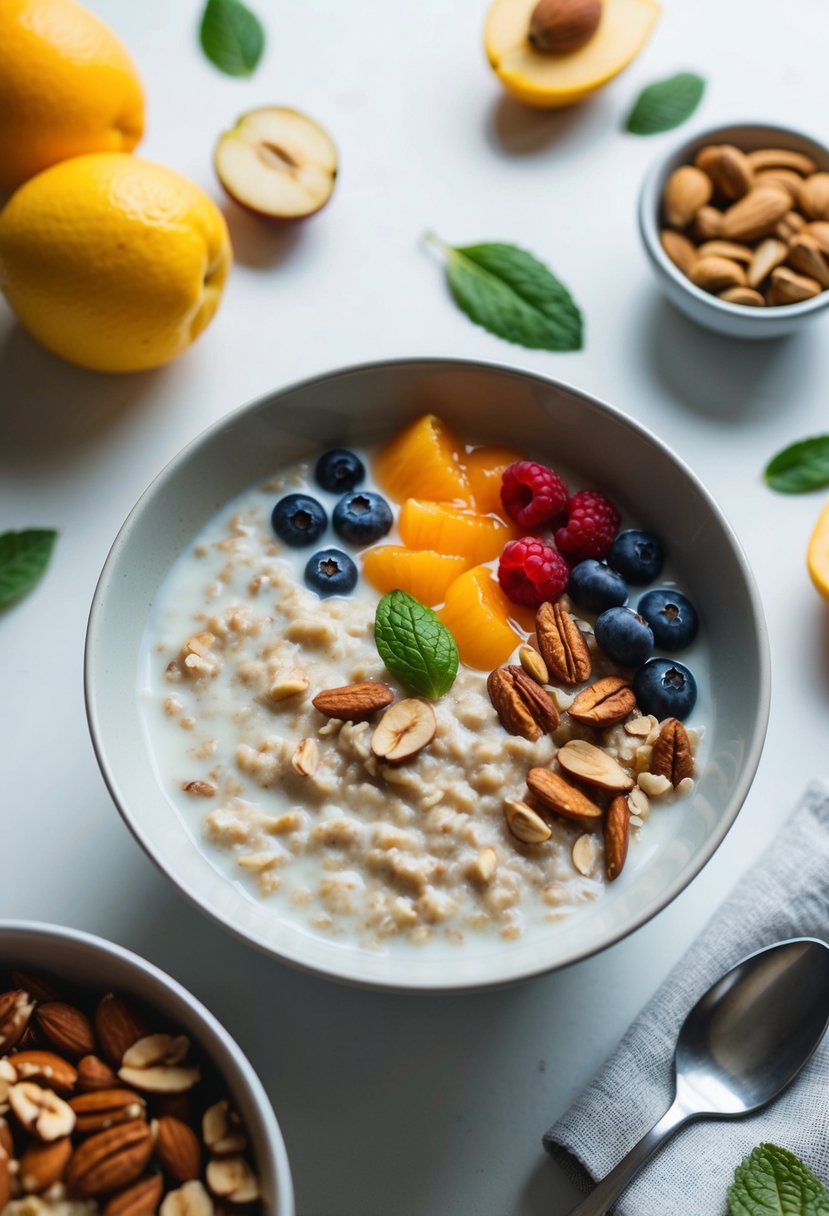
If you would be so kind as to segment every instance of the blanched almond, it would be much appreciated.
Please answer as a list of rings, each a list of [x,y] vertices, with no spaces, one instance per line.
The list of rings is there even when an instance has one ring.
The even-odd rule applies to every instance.
[[[665,185],[663,193],[663,206],[666,222],[670,227],[682,230],[688,227],[701,207],[708,203],[713,191],[712,183],[708,175],[695,166],[683,165],[673,171]]]
[[[829,254],[829,222],[825,221],[813,221],[804,227],[803,231],[815,240],[819,246],[825,253]]]
[[[694,240],[701,242],[720,238],[722,229],[722,213],[713,206],[705,205],[698,210],[690,231]]]
[[[697,250],[698,257],[714,256],[729,259],[746,265],[752,261],[753,251],[749,246],[740,243],[716,239],[702,243]]]
[[[803,178],[793,170],[787,169],[769,169],[757,174],[754,182],[759,185],[772,184],[779,186],[788,191],[793,205],[797,204],[799,197],[799,193]]]
[[[782,240],[788,242],[795,235],[806,227],[806,221],[797,211],[791,210],[784,215],[775,226],[773,235]]]

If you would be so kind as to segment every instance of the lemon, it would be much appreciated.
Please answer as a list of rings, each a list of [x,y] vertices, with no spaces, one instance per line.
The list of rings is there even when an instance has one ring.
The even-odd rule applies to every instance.
[[[807,554],[807,565],[809,574],[816,588],[825,599],[829,602],[829,502],[827,502],[818,518],[810,539]]]
[[[11,191],[40,170],[69,157],[97,151],[119,152],[132,150],[142,137],[144,113],[143,93],[134,63],[116,35],[94,15],[74,0],[0,0],[0,190]]]
[[[216,311],[232,257],[226,221],[214,202],[194,183],[170,169],[127,154],[94,154],[63,161],[24,183],[0,213],[0,287],[21,324],[49,350],[70,361],[98,371],[123,372],[156,367],[181,354],[205,328]]]

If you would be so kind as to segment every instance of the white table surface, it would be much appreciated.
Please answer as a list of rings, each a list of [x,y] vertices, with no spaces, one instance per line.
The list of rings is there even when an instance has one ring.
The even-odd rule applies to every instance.
[[[89,0],[133,50],[149,95],[147,134],[139,152],[189,174],[226,208],[237,258],[218,317],[194,349],[164,370],[119,378],[86,373],[52,358],[23,333],[0,303],[0,529],[57,525],[61,532],[51,568],[38,590],[0,617],[0,760],[2,775],[0,917],[37,918],[89,929],[121,942],[165,967],[203,999],[238,1037],[269,1089],[288,1144],[300,1216],[551,1216],[566,1211],[571,1194],[541,1150],[541,1132],[578,1092],[732,884],[783,822],[810,776],[825,773],[829,618],[805,574],[804,548],[823,495],[781,498],[763,487],[760,472],[769,455],[793,439],[828,429],[829,324],[822,319],[790,339],[758,345],[725,341],[696,328],[661,301],[638,242],[634,214],[638,185],[652,158],[695,128],[739,118],[777,119],[827,139],[826,0],[752,1],[670,0],[650,44],[632,67],[587,106],[555,115],[525,110],[504,97],[480,49],[484,0],[422,0],[416,5],[370,0],[257,0],[270,39],[265,60],[249,81],[224,78],[203,59],[196,44],[198,0]],[[508,991],[453,998],[408,998],[342,988],[271,963],[203,919],[156,870],[123,827],[99,776],[86,728],[82,694],[83,631],[95,582],[117,528],[149,480],[192,436],[235,406],[296,379],[353,362],[400,355],[467,356],[522,365],[598,394],[654,430],[687,460],[720,502],[745,546],[761,589],[771,637],[775,688],[767,744],[755,783],[735,826],[710,864],[675,903],[631,938],[589,961]],[[243,110],[265,103],[288,103],[316,116],[332,131],[341,151],[341,177],[329,208],[309,223],[274,232],[225,203],[210,164],[213,141]],[[523,243],[550,264],[570,286],[586,314],[586,347],[575,355],[523,351],[474,328],[452,305],[435,260],[419,241],[428,226],[453,243],[498,239]],[[644,140],[621,134],[620,123],[642,84],[688,66],[710,78],[703,105],[685,130]]]

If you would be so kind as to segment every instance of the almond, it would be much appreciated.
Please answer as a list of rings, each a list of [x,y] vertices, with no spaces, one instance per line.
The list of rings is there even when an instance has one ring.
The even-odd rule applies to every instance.
[[[539,607],[536,614],[536,634],[539,650],[550,674],[566,685],[581,683],[589,678],[592,670],[592,663],[589,650],[579,627],[560,602],[554,604],[547,602]]]
[[[802,175],[807,176],[815,172],[815,162],[807,155],[787,149],[758,149],[747,153],[747,159],[752,169],[755,173],[762,170],[778,168],[790,169]]]
[[[72,1154],[72,1138],[67,1135],[50,1142],[31,1142],[21,1156],[18,1169],[18,1179],[23,1192],[40,1194],[62,1178],[65,1169]]]
[[[433,740],[436,730],[435,714],[430,704],[418,698],[405,698],[386,710],[372,735],[371,744],[372,753],[377,757],[388,762],[397,763],[411,759]]]
[[[622,871],[627,856],[630,828],[630,813],[627,800],[622,794],[618,794],[611,800],[606,814],[604,827],[605,870],[609,882],[615,880]]]
[[[136,1182],[111,1196],[103,1210],[103,1216],[154,1216],[160,1204],[164,1191],[164,1180],[162,1174],[153,1174]]]
[[[11,982],[17,988],[23,988],[34,1001],[51,1001],[59,998],[59,992],[50,982],[39,975],[22,969],[12,969],[11,974]]]
[[[28,1131],[43,1141],[53,1141],[70,1134],[75,1127],[75,1115],[70,1106],[51,1090],[42,1087],[33,1082],[23,1081],[11,1086],[7,1096],[9,1105],[20,1124]]]
[[[773,235],[784,241],[788,242],[795,235],[806,227],[806,222],[799,212],[793,210],[786,213],[782,218],[775,226]]]
[[[316,740],[310,736],[302,739],[295,749],[291,759],[292,768],[301,776],[305,777],[312,776],[316,772],[319,762],[319,748]]]
[[[798,204],[800,189],[803,179],[799,174],[789,169],[769,169],[755,175],[755,184],[760,185],[772,184],[783,188],[789,193],[792,205]]]
[[[589,877],[592,872],[596,856],[596,839],[593,833],[584,833],[577,838],[572,847],[571,858],[575,869],[585,877]]]
[[[654,774],[668,777],[675,789],[684,778],[693,776],[694,762],[688,735],[682,723],[677,718],[668,718],[663,722],[658,736],[653,745],[651,756],[650,771]]]
[[[665,185],[663,193],[663,207],[666,221],[669,227],[682,230],[688,227],[701,208],[708,203],[713,191],[712,183],[708,175],[695,166],[682,165],[671,174]]]
[[[602,813],[600,808],[576,787],[572,785],[559,775],[541,767],[534,767],[529,772],[526,779],[528,787],[545,809],[569,819],[599,819]]]
[[[150,1034],[151,1028],[145,1014],[137,1005],[118,994],[110,992],[103,996],[96,1007],[94,1017],[95,1030],[105,1055],[116,1068],[120,1065],[127,1050],[140,1039]]]
[[[321,691],[311,701],[316,709],[327,717],[354,721],[367,717],[391,703],[394,698],[393,692],[386,685],[376,681],[364,681]]]
[[[506,821],[510,831],[516,838],[526,844],[541,844],[550,838],[552,834],[550,827],[538,813],[522,801],[514,799],[505,799],[504,804],[504,812]]]
[[[749,287],[736,286],[718,293],[720,299],[730,303],[746,306],[755,307],[765,307],[765,300],[760,292]]]
[[[0,994],[0,1053],[5,1053],[17,1044],[28,1026],[35,1004],[25,989],[14,989]]]
[[[14,1155],[14,1144],[12,1134],[5,1116],[0,1115],[0,1159],[4,1154],[9,1158]],[[0,1204],[0,1212],[3,1208]]]
[[[519,661],[525,672],[539,685],[546,685],[549,681],[549,674],[545,663],[539,652],[529,645],[522,645],[519,649]]]
[[[19,1080],[30,1080],[43,1082],[49,1087],[61,1092],[69,1092],[74,1088],[78,1077],[77,1071],[71,1064],[52,1052],[36,1050],[17,1051],[12,1059]]]
[[[749,241],[762,238],[772,233],[777,222],[790,210],[791,200],[787,191],[775,185],[755,186],[748,194],[734,204],[722,215],[721,236],[726,239],[740,241]]]
[[[683,234],[667,227],[660,232],[660,240],[663,250],[669,258],[686,276],[690,276],[692,269],[697,257],[697,251],[692,241]]]
[[[794,237],[789,245],[787,262],[795,269],[819,282],[824,290],[829,288],[829,256],[815,238],[804,232]]]
[[[698,257],[704,257],[713,256],[725,258],[747,265],[751,262],[753,255],[753,249],[747,245],[729,241],[715,239],[702,243],[697,250]]]
[[[703,290],[715,293],[736,286],[746,286],[746,271],[737,262],[721,257],[709,256],[699,258],[694,266],[690,278],[695,284]]]
[[[118,1080],[116,1075],[103,1060],[94,1055],[87,1055],[80,1059],[77,1066],[78,1079],[77,1083],[79,1091],[86,1092],[105,1089],[116,1088]]]
[[[757,246],[747,272],[747,281],[749,286],[756,289],[771,273],[773,269],[786,259],[788,252],[788,244],[776,237],[769,237]]]
[[[198,1178],[201,1165],[201,1149],[199,1141],[194,1132],[187,1124],[171,1116],[163,1116],[153,1123],[152,1127],[155,1137],[155,1151],[164,1169],[176,1183],[180,1184]]]
[[[152,1135],[148,1124],[142,1120],[135,1120],[97,1133],[84,1140],[73,1154],[65,1172],[65,1181],[70,1189],[83,1198],[88,1198],[119,1190],[125,1187],[139,1176],[149,1161],[153,1147]]]
[[[625,792],[633,787],[634,781],[630,774],[612,757],[608,753],[586,741],[577,739],[568,741],[558,752],[556,757],[561,767],[570,775],[606,791]]]
[[[502,726],[508,733],[520,736],[530,741],[537,741],[542,734],[554,731],[559,723],[559,714],[553,699],[519,665],[510,665],[492,671],[487,680],[487,690]]]
[[[801,184],[798,199],[801,211],[809,218],[813,220],[824,220],[829,219],[829,172],[820,172],[807,177]]]
[[[167,1193],[159,1208],[159,1216],[213,1216],[214,1206],[211,1198],[200,1181],[191,1181],[178,1188]]]
[[[829,254],[829,222],[821,221],[814,221],[804,226],[803,231],[815,240],[824,253]]]
[[[583,47],[593,38],[599,25],[602,13],[601,0],[538,0],[530,19],[528,38],[533,47],[544,54],[569,54]]]
[[[782,305],[799,302],[812,298],[822,291],[820,283],[813,278],[797,274],[784,266],[780,266],[773,271],[771,277],[771,287],[769,297],[769,303],[773,305]]]
[[[754,171],[745,153],[731,145],[709,145],[699,151],[695,159],[696,166],[704,171],[711,181],[717,193],[727,200],[736,200],[748,193],[753,183]]]
[[[0,1154],[0,1212],[4,1211],[12,1196],[12,1181],[10,1167],[10,1159],[8,1154],[4,1150]]]
[[[59,1052],[74,1059],[95,1052],[94,1032],[90,1019],[80,1010],[62,1001],[50,1001],[38,1005],[34,1017],[40,1031]]]
[[[133,1091],[124,1088],[102,1089],[78,1095],[69,1100],[69,1104],[75,1113],[76,1119],[76,1128],[79,1133],[87,1133],[99,1131],[118,1124],[145,1117],[145,1100]]]
[[[257,1180],[245,1159],[239,1156],[214,1159],[209,1162],[206,1171],[206,1182],[213,1194],[226,1199],[233,1204],[249,1203],[255,1201],[260,1194]]]
[[[722,227],[722,213],[713,206],[704,205],[698,211],[691,228],[691,236],[697,241],[702,242],[720,238]]]

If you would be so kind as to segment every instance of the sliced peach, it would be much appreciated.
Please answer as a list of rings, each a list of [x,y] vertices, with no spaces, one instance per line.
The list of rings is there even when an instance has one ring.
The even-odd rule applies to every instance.
[[[492,512],[504,516],[501,498],[501,480],[504,469],[515,462],[523,460],[524,456],[510,448],[495,446],[482,446],[471,451],[465,458],[465,465],[470,484],[475,507],[481,513]]]
[[[536,50],[528,36],[531,18],[538,0],[494,0],[487,16],[484,38],[487,57],[505,89],[520,101],[535,107],[556,108],[576,103],[596,91],[625,68],[644,45],[659,15],[660,7],[656,0],[604,0],[601,19],[595,34],[579,49],[563,55]]]
[[[489,671],[507,661],[515,648],[534,628],[534,615],[532,611],[513,604],[501,589],[491,569],[485,566],[477,566],[461,574],[450,586],[446,594],[446,602],[438,614],[455,637],[461,660],[469,666],[480,670]]]
[[[482,563],[499,555],[507,541],[521,534],[511,526],[491,515],[480,515],[473,511],[443,503],[407,498],[401,506],[398,524],[401,537],[406,545],[413,549],[432,549],[439,553],[462,554],[470,559],[470,564]]]
[[[426,605],[431,607],[444,602],[449,585],[473,564],[472,560],[463,556],[440,553],[430,550],[414,550],[398,545],[387,544],[370,549],[363,554],[363,572],[367,581],[383,594],[396,589],[404,590]]]
[[[374,471],[378,482],[388,496],[397,501],[414,496],[437,501],[457,501],[468,503],[470,498],[469,480],[461,464],[464,448],[459,438],[447,424],[433,414],[427,414],[418,419],[392,439],[380,452],[375,462]]]

